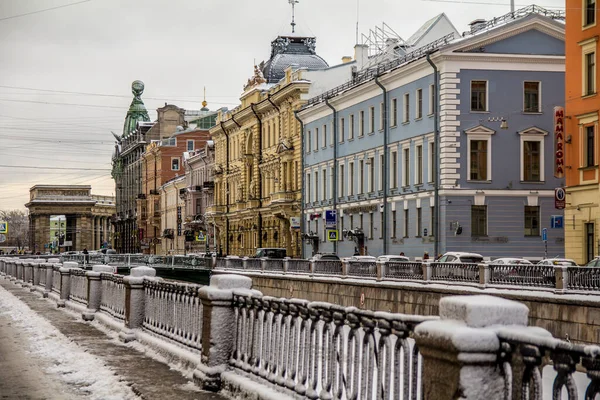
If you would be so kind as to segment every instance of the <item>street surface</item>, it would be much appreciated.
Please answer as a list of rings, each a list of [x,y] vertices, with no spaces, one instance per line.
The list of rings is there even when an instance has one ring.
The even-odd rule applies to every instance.
[[[82,321],[77,315],[57,309],[55,303],[10,282],[0,278],[0,399],[99,399],[106,400],[129,399],[181,399],[218,400],[226,398],[216,394],[202,391],[180,372],[105,334],[92,324]]]

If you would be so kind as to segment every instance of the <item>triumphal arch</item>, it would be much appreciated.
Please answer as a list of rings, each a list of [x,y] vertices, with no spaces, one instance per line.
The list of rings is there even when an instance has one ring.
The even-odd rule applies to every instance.
[[[116,213],[114,196],[100,196],[91,194],[91,185],[35,185],[30,190],[30,201],[24,205],[28,208],[30,217],[30,247],[35,253],[90,250],[96,250],[103,247],[112,247],[112,217]]]

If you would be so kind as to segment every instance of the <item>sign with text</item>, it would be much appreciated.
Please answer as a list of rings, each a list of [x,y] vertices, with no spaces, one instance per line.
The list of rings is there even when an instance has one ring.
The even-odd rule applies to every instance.
[[[301,225],[301,222],[300,217],[290,217],[290,228],[293,229],[300,229]]]
[[[555,188],[555,208],[558,209],[564,209],[566,204],[566,194],[564,188]]]
[[[561,215],[552,215],[551,218],[551,228],[563,228],[563,216]]]
[[[542,231],[542,241],[547,242],[547,228],[543,228]]]
[[[337,225],[337,211],[335,210],[326,210],[325,213],[325,226],[328,227],[336,227]]]
[[[554,146],[555,152],[554,156],[555,160],[554,165],[554,176],[557,178],[564,178],[564,163],[565,159],[564,144],[564,108],[559,106],[554,107]]]

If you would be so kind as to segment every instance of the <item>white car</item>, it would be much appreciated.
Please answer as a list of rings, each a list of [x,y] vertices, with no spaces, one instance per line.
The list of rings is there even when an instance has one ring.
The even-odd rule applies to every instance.
[[[476,253],[458,252],[446,252],[443,256],[439,258],[436,262],[443,263],[457,263],[466,264],[483,263],[484,260],[482,255]]]
[[[528,260],[521,258],[499,258],[489,262],[489,264],[498,265],[533,265],[533,263]]]
[[[377,260],[377,258],[373,256],[351,256],[346,259],[346,261],[355,262],[376,262]]]
[[[408,257],[404,256],[396,255],[383,255],[378,257],[377,256],[377,261],[380,262],[408,262],[410,261]]]
[[[554,258],[550,259],[544,259],[540,261],[537,265],[554,266],[578,266],[578,265],[575,261],[571,259],[559,258]]]

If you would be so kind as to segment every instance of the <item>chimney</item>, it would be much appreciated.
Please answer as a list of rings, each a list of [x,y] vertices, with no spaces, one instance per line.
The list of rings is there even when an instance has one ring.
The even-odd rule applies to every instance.
[[[352,57],[348,56],[343,56],[342,59],[342,63],[344,64],[352,61]]]
[[[470,28],[470,32],[473,34],[480,30],[485,26],[486,22],[486,20],[484,19],[476,19],[469,23]]]
[[[356,60],[358,69],[362,69],[365,64],[367,63],[368,59],[368,45],[364,44],[356,44],[354,48],[355,52],[354,60],[355,59]]]

